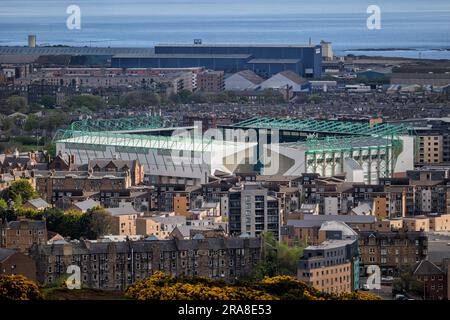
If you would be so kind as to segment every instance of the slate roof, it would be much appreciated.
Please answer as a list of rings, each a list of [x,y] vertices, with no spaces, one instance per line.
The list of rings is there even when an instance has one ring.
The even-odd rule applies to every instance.
[[[79,208],[80,210],[85,211],[86,211],[95,207],[100,206],[100,203],[92,199],[88,199],[86,200],[74,203],[72,204],[75,206]]]
[[[292,71],[288,70],[286,70],[279,73],[279,74],[298,84],[303,84],[307,83],[307,80],[306,80],[296,73]]]
[[[186,217],[184,216],[166,216],[168,217],[162,216],[155,216],[153,217],[145,217],[146,219],[150,219],[158,223],[165,224],[185,225],[186,223]]]
[[[0,262],[2,262],[4,261],[16,253],[16,251],[14,250],[2,248],[0,248]]]
[[[38,199],[31,199],[26,202],[29,203],[35,207],[36,208],[47,208],[52,207],[46,201],[41,198],[36,198]]]
[[[126,166],[131,170],[137,160],[126,160],[106,159],[96,159],[94,160],[90,160],[88,164],[88,168],[92,168],[96,166],[96,165],[100,167],[101,168],[103,168],[112,163],[118,168],[120,169]]]
[[[41,254],[50,255],[64,255],[64,248],[68,246],[72,246],[72,254],[76,255],[89,254],[107,254],[110,248],[117,253],[129,253],[132,249],[136,252],[150,252],[159,249],[159,251],[172,251],[189,250],[206,249],[217,250],[236,249],[243,248],[246,240],[250,248],[260,248],[261,244],[261,240],[257,238],[250,238],[246,239],[236,238],[226,238],[220,237],[218,238],[212,238],[192,240],[180,240],[176,239],[164,240],[156,240],[150,239],[146,240],[119,242],[98,242],[84,241],[72,242],[69,244],[55,244],[39,245],[37,248]],[[67,250],[65,254],[67,255]]]
[[[117,208],[107,208],[106,211],[108,211],[111,215],[115,216],[124,215],[134,214],[138,214],[139,212],[135,210],[135,208],[129,203],[124,203],[126,204],[122,206]]]
[[[26,221],[28,224],[28,228],[31,230],[42,230],[46,228],[46,224],[45,221],[38,221],[30,220],[26,220]],[[9,222],[8,223],[8,228],[17,230],[21,228],[20,227],[21,221],[11,221]]]
[[[265,80],[263,78],[258,75],[254,72],[250,70],[243,70],[238,72],[237,73],[237,74],[254,84],[256,85],[261,83]]]
[[[422,260],[421,262],[417,264],[413,273],[416,275],[428,275],[445,274],[445,272],[443,271],[437,266],[432,262],[427,260]]]

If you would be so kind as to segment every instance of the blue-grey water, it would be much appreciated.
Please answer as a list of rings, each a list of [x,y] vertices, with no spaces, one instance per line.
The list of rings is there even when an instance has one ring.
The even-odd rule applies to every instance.
[[[134,0],[0,0],[0,46],[27,45],[27,34],[37,34],[38,45],[54,45],[58,44],[78,46],[146,47],[161,43],[189,43],[198,37],[205,43],[306,43],[311,39],[315,43],[325,40],[332,42],[334,50],[339,54],[348,53],[394,56],[450,59],[450,0],[338,0]],[[81,8],[81,30],[68,30],[66,26],[66,8],[73,3]],[[366,25],[367,7],[375,3],[381,8],[381,30],[368,30]],[[351,51],[366,48],[392,48],[404,50],[373,51]]]

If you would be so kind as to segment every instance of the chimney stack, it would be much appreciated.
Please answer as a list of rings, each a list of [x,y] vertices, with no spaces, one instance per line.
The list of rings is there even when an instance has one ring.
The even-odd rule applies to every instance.
[[[36,35],[29,35],[28,38],[28,47],[33,48],[37,47],[36,46]]]

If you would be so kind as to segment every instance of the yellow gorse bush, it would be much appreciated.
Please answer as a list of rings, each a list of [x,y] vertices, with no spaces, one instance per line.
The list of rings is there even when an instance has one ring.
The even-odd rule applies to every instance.
[[[42,295],[37,285],[33,282],[29,280],[25,277],[21,275],[0,275],[0,300],[37,300],[42,299]]]
[[[381,298],[365,293],[354,293],[332,294],[323,293],[299,280],[290,276],[285,276],[267,277],[260,281],[246,284],[227,284],[221,281],[217,281],[201,277],[196,277],[190,278],[184,277],[178,278],[167,275],[161,272],[158,272],[147,278],[139,281],[129,287],[124,294],[126,298],[140,300],[281,300],[373,300],[377,300]]]

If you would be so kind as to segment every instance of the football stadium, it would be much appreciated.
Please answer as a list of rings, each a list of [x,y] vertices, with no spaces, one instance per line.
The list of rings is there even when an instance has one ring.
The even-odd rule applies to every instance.
[[[159,117],[141,117],[107,120],[86,120],[74,122],[69,129],[59,132],[56,140],[57,152],[75,155],[76,163],[80,164],[87,163],[90,159],[107,158],[116,158],[128,160],[138,159],[145,167],[147,175],[155,177],[158,182],[195,184],[207,182],[209,175],[214,174],[217,170],[228,173],[245,172],[254,172],[265,175],[300,175],[304,173],[317,173],[323,176],[346,174],[347,180],[357,182],[376,183],[378,179],[413,169],[413,160],[412,153],[403,150],[414,150],[414,140],[407,127],[382,123],[372,124],[365,122],[271,118],[253,118],[232,125],[220,127],[214,134],[202,135],[196,127],[164,127]]]

